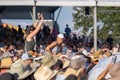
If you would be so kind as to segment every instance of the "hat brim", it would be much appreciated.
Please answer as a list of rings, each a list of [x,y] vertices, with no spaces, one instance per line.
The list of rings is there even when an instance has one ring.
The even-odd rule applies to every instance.
[[[6,67],[2,66],[1,68],[0,66],[0,69],[10,69],[10,67]]]
[[[82,68],[81,68],[77,70],[70,68],[68,68],[65,72],[64,74],[66,77],[70,75],[71,74],[75,74],[73,75],[78,76],[82,70]]]
[[[51,67],[57,63],[58,59],[58,57],[56,56],[52,56],[54,55],[48,54],[51,55],[53,59],[50,61],[48,62],[47,63],[45,58],[42,59],[42,64],[45,66]]]
[[[51,61],[47,64],[46,65],[46,66],[51,67],[56,64],[58,60],[57,56],[53,56],[53,60]]]

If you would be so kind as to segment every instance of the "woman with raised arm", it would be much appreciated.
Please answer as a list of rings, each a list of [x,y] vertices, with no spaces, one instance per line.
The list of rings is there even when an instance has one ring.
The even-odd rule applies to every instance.
[[[61,49],[62,47],[61,43],[62,44],[64,40],[64,35],[62,34],[58,34],[57,37],[56,41],[53,41],[51,44],[47,46],[45,50],[47,52],[45,53],[50,53],[54,55],[59,55],[57,54],[61,52],[59,51],[63,50]]]
[[[26,35],[24,36],[25,42],[25,52],[30,51],[28,50],[33,50],[35,46],[35,42],[34,37],[39,31],[41,28],[43,24],[43,19],[44,21],[43,14],[42,13],[38,13],[38,18],[33,25],[28,28],[26,32]]]

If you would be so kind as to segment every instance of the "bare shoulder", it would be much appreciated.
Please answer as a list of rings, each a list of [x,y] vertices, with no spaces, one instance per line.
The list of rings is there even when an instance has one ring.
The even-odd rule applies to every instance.
[[[56,41],[55,41],[51,43],[50,46],[55,46],[59,43]]]

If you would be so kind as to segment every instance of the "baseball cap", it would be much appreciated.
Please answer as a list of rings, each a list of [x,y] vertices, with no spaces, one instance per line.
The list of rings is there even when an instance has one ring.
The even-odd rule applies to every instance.
[[[33,59],[32,55],[28,54],[29,53],[24,53],[21,57],[22,60]]]
[[[63,38],[64,38],[64,35],[62,34],[58,34],[58,36],[56,37]]]

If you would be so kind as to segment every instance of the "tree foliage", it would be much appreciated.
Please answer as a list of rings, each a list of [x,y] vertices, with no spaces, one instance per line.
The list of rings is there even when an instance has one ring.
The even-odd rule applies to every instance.
[[[93,26],[93,15],[92,11],[90,11],[90,15],[85,15],[85,7],[73,7],[74,13],[73,14],[74,28],[75,29],[79,29],[77,28],[83,27],[83,33],[87,32],[89,29],[89,28]],[[90,10],[91,10],[91,9],[90,8]]]
[[[120,36],[120,7],[98,7],[97,10],[97,19],[98,23],[103,23],[103,25],[102,29],[99,29],[99,25],[97,26],[98,28],[97,27],[98,31],[98,37],[104,39],[106,39],[108,35],[109,31],[112,31],[112,37],[116,40],[117,40],[116,37]],[[89,15],[85,15],[85,7],[73,7],[74,12],[73,14],[73,18],[75,25],[74,23],[74,28],[77,29],[80,27],[83,27],[84,29],[83,31],[87,32],[88,31],[91,26],[92,28],[94,24],[93,23],[93,15],[94,17],[93,12],[93,7],[90,7],[90,13]],[[92,33],[90,34],[93,34],[93,30]]]

